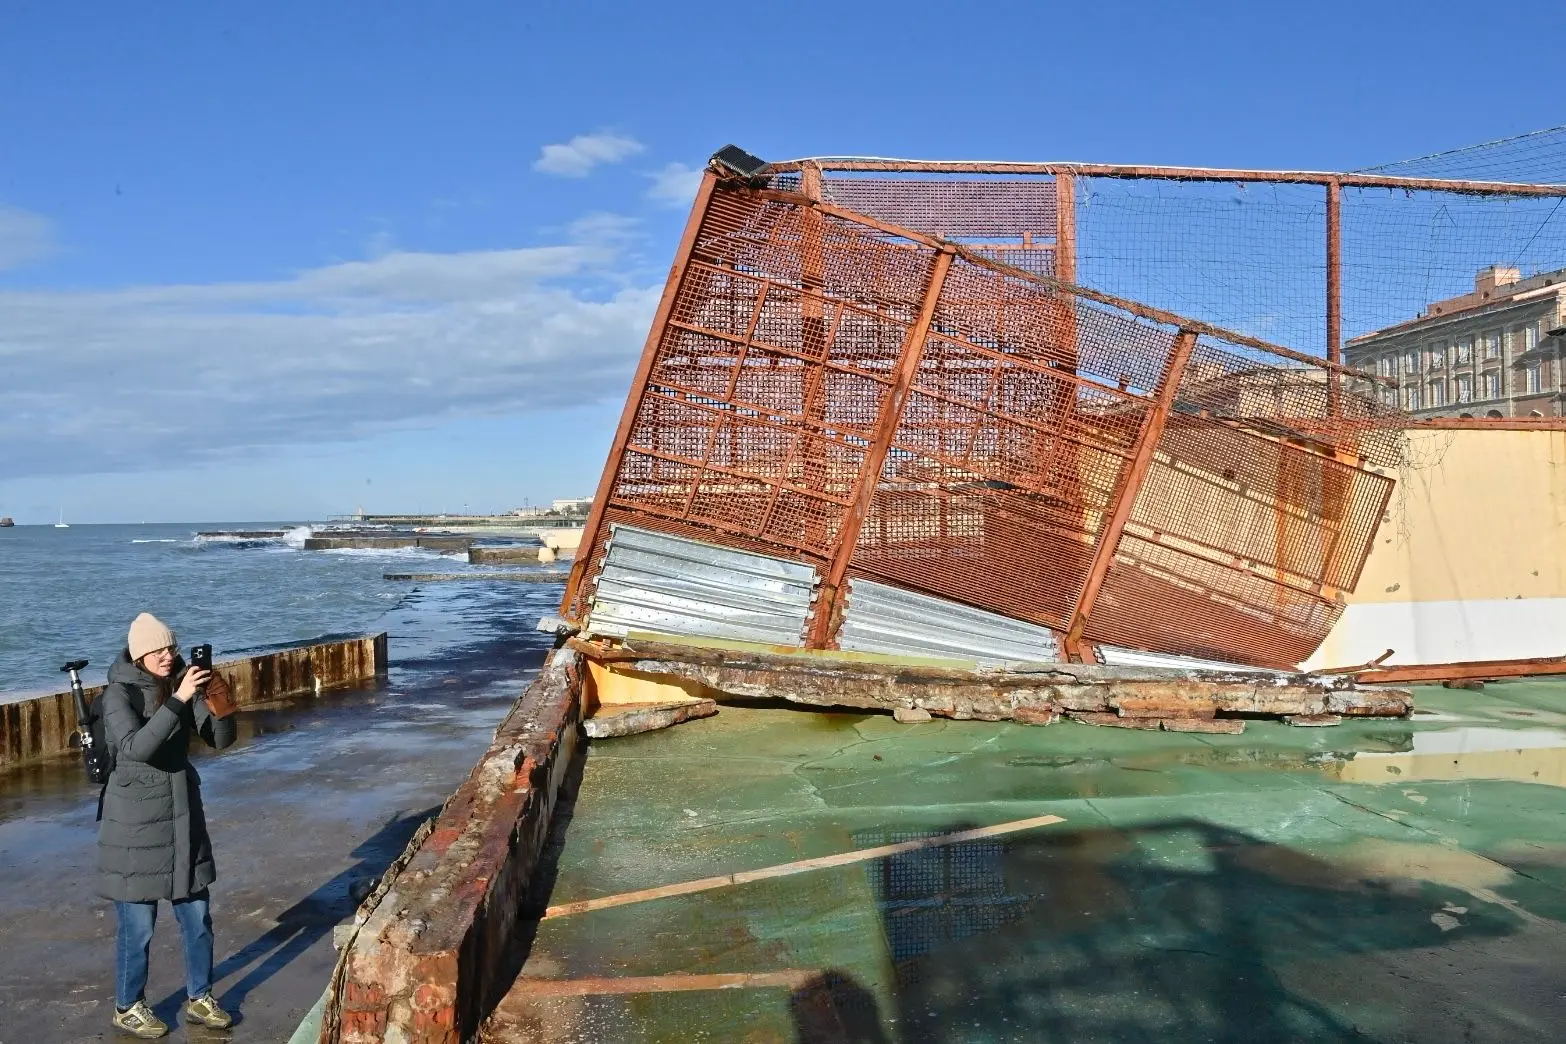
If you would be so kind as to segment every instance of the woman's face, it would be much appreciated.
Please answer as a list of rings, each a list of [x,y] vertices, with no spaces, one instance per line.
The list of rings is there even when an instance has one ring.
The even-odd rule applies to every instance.
[[[146,654],[139,662],[143,669],[158,678],[167,678],[171,674],[175,657],[175,649],[171,646]]]

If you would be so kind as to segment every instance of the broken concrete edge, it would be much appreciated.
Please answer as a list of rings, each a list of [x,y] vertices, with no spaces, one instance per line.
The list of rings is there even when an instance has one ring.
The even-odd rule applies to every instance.
[[[495,980],[507,966],[505,956],[550,830],[555,802],[580,740],[582,671],[579,657],[571,650],[556,650],[501,724],[489,749],[432,822],[428,834],[410,847],[398,871],[383,878],[380,897],[342,953],[322,1022],[319,1044],[367,1044],[391,1040],[406,1044],[456,1044],[475,1035],[486,1004],[508,984]]]
[[[568,637],[567,646],[603,664],[697,683],[718,698],[780,698],[809,705],[891,711],[901,708],[957,720],[1014,720],[1047,725],[1063,714],[1111,714],[1119,718],[1182,722],[1248,716],[1323,716],[1408,717],[1414,707],[1411,694],[1403,690],[1363,687],[1301,675],[1285,676],[1161,668],[1059,663],[1027,669],[964,670],[813,655],[626,640],[617,645]],[[1235,726],[1207,726],[1205,731],[1221,731]]]
[[[282,649],[277,651],[215,664],[215,668],[228,684],[237,706],[246,708],[291,697],[357,685],[386,673],[388,664],[387,635],[383,632]],[[68,691],[0,704],[0,771],[35,759],[73,753],[78,726],[73,695]],[[89,701],[101,694],[103,685],[84,690]]]
[[[640,734],[669,727],[689,721],[716,715],[718,711],[717,701],[708,697],[660,704],[601,704],[591,717],[583,721],[583,730],[589,739],[614,738]]]

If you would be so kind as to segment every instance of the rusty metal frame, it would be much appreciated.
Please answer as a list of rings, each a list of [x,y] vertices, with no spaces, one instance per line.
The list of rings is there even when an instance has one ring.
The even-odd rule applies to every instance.
[[[920,314],[905,336],[895,381],[885,400],[875,436],[865,453],[857,483],[856,497],[837,535],[837,548],[824,576],[811,625],[807,645],[823,649],[831,637],[839,593],[877,486],[879,477],[902,419],[903,407],[922,359],[931,324],[953,259],[953,250],[943,249],[937,254],[925,288]]]
[[[1148,407],[1137,440],[1134,455],[1127,466],[1109,517],[1101,531],[1086,581],[1073,606],[1062,643],[1062,649],[1073,662],[1083,662],[1083,633],[1119,547],[1120,539],[1152,462],[1154,454],[1169,417],[1181,376],[1195,348],[1197,333],[1183,327],[1177,335],[1163,373],[1157,398]]]
[[[1016,174],[1054,176],[1062,174],[1090,177],[1178,180],[1206,182],[1258,182],[1327,185],[1356,188],[1379,188],[1478,194],[1551,197],[1566,196],[1566,184],[1499,182],[1465,180],[1412,178],[1353,173],[1102,164],[1067,162],[1003,162],[912,160],[842,157],[814,157],[768,164],[769,173],[797,172],[809,163],[824,171],[904,173],[943,173]]]
[[[1566,674],[1566,656],[1526,659],[1458,662],[1441,664],[1380,667],[1351,674],[1357,684],[1409,684],[1557,675]]]
[[[585,578],[585,572],[598,544],[597,535],[603,526],[609,500],[630,435],[648,389],[648,380],[656,359],[657,349],[693,256],[695,242],[706,216],[718,178],[709,170],[703,176],[645,342],[609,452],[608,463],[601,477],[584,527],[582,552],[576,558],[568,576],[562,605],[570,606],[577,597]]]
[[[1358,420],[1321,415],[1319,375],[1326,374],[1346,398],[1363,392],[1340,381],[1349,374],[1374,383],[1376,375],[1074,284],[1073,174],[1057,179],[1056,268],[1024,269],[999,260],[981,244],[956,243],[820,200],[807,170],[802,191],[759,188],[709,172],[654,319],[566,598],[567,617],[584,611],[583,584],[600,554],[607,520],[643,517],[653,528],[815,562],[825,581],[807,626],[807,644],[829,647],[841,612],[836,594],[857,571],[1058,628],[1077,659],[1093,659],[1092,642],[1126,630],[1124,597],[1095,611],[1103,588],[1138,582],[1117,570],[1118,555],[1137,559],[1148,583],[1175,584],[1232,612],[1252,605],[1267,623],[1237,624],[1231,637],[1288,645],[1292,620],[1311,619],[1338,591],[1277,558],[1274,578],[1255,571],[1254,554],[1205,540],[1202,527],[1139,538],[1193,559],[1190,571],[1140,542],[1128,548],[1137,502],[1159,467],[1158,447],[1176,425],[1175,403],[1198,350],[1210,351],[1217,378],[1251,379],[1235,350],[1246,345],[1268,356],[1255,370],[1292,388],[1290,373],[1309,372],[1313,412],[1297,433],[1263,420],[1209,416],[1204,437],[1228,444],[1220,429],[1236,429],[1291,454],[1334,459],[1360,470]],[[1033,526],[1050,547],[1072,545],[1070,583],[1051,586],[1048,607],[1027,608],[998,576],[971,590],[946,580],[936,559],[860,560],[884,492],[912,522],[898,545],[948,539],[944,499],[960,496],[936,485],[927,492],[940,502],[922,509],[923,470],[888,472],[900,435],[977,443],[984,424],[1047,434],[1051,474],[1019,478],[1026,511],[1001,495],[983,500],[999,511],[996,532],[1024,540]],[[1086,395],[1060,422],[993,396],[976,389],[922,388],[926,349],[948,339],[977,367],[995,359]],[[1060,364],[1058,339],[1078,337],[1084,303],[1115,312],[1126,350],[1144,353],[1134,386]],[[1056,340],[1046,356],[1015,355],[954,329],[937,332],[943,294],[959,316],[969,297],[995,302],[998,323],[1048,323]],[[831,332],[859,311],[880,325],[867,343],[878,361],[873,373],[833,359]],[[844,293],[822,263],[854,265],[866,250],[880,250],[899,281]],[[760,386],[741,385],[739,367],[751,345],[793,373],[786,401]],[[827,425],[823,406],[831,372],[840,369],[866,381],[863,402]],[[743,454],[717,453],[719,422],[736,433],[772,428],[804,439],[784,445],[762,435]],[[773,287],[789,292],[793,326],[761,328]],[[908,416],[915,392],[967,412]],[[1311,515],[1301,524],[1328,528],[1319,539],[1336,541],[1346,520]],[[774,215],[745,233],[747,215],[772,204]],[[724,489],[745,487],[745,506],[728,506]],[[1288,596],[1256,593],[1253,580],[1289,589]],[[752,250],[778,251],[786,261],[750,261]],[[708,335],[687,352],[679,330]],[[951,464],[955,450],[934,449],[933,465]],[[1371,427],[1398,427],[1397,418],[1363,417]],[[1291,647],[1268,662],[1296,662],[1302,653]],[[1091,475],[1071,461],[1092,449]],[[858,450],[857,461],[841,457],[832,444]],[[1184,645],[1178,633],[1148,640]],[[780,232],[767,223],[792,210]],[[1035,566],[1042,552],[1016,552]],[[709,290],[699,270],[719,274]],[[790,358],[811,364],[796,375]],[[654,409],[665,398],[674,413]]]
[[[1342,271],[1341,242],[1341,182],[1334,180],[1326,185],[1326,353],[1329,364],[1342,365],[1341,275]],[[1340,391],[1336,377],[1328,377],[1329,412],[1335,417],[1340,413]]]
[[[1401,426],[1410,430],[1496,430],[1519,431],[1557,431],[1566,430],[1566,417],[1503,417],[1499,418],[1481,417],[1434,417],[1409,419]]]

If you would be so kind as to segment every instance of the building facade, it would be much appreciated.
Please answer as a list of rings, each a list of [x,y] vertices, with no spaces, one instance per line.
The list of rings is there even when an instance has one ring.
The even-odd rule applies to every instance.
[[[1566,379],[1561,358],[1566,345],[1566,268],[1522,279],[1516,268],[1493,266],[1477,273],[1474,292],[1432,303],[1418,318],[1347,341],[1343,357],[1348,365],[1394,379],[1398,384],[1378,389],[1383,402],[1420,416],[1517,417],[1558,417],[1566,415]]]

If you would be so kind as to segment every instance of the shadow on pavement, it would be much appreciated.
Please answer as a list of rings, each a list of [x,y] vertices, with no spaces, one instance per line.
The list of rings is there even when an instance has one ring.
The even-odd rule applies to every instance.
[[[417,812],[398,814],[350,853],[359,862],[329,879],[277,917],[277,925],[218,963],[213,972],[214,994],[240,1020],[248,996],[354,913],[362,897],[386,869],[403,851],[422,823],[440,810],[439,804]],[[162,1018],[170,1022],[185,999],[181,988],[153,1006]],[[248,972],[230,985],[225,981],[248,968]]]

